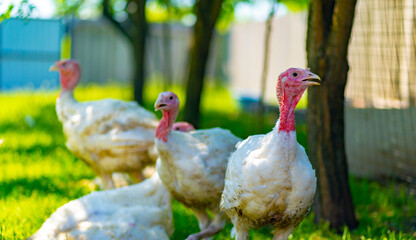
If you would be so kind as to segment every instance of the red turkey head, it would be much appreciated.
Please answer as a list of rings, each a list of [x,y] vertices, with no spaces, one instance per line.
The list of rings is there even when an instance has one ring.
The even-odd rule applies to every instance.
[[[297,96],[302,95],[305,90],[310,86],[315,85],[320,85],[320,83],[312,80],[320,80],[319,76],[311,72],[310,72],[309,68],[305,69],[297,68],[290,68],[286,70],[286,71],[279,75],[276,92],[277,92],[277,96],[279,101],[279,106],[282,106],[282,100],[283,96],[288,97],[293,97]]]
[[[179,100],[176,94],[172,92],[166,91],[168,92],[163,92],[159,94],[157,101],[155,103],[154,108],[155,106],[155,111],[161,110],[170,111],[174,110],[178,111],[179,107]]]
[[[58,71],[60,75],[60,82],[63,90],[72,90],[75,88],[79,81],[81,75],[81,71],[80,66],[78,62],[74,60],[57,60],[54,65],[50,67],[50,71]]]
[[[179,109],[179,100],[176,94],[172,92],[163,92],[159,94],[159,95],[157,100],[154,105],[155,111],[162,110],[163,117],[160,121],[155,133],[156,138],[165,142],[167,141],[169,134],[176,119]]]

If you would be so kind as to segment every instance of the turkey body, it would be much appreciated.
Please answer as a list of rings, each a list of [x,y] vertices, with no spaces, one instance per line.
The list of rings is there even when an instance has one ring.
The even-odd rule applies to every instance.
[[[173,131],[172,127],[177,117],[179,109],[179,100],[176,94],[172,92],[161,92],[155,104],[155,110],[162,110],[162,117],[156,130],[155,137],[155,144],[159,157],[156,168],[163,183],[174,198],[192,210],[199,222],[200,232],[188,236],[187,240],[192,240],[205,239],[214,235],[223,229],[225,222],[224,216],[219,210],[219,204],[224,183],[225,172],[229,155],[234,151],[235,145],[240,139],[232,134],[230,131],[219,128],[186,132]],[[212,220],[205,210],[211,210],[213,215]]]
[[[72,91],[63,91],[57,100],[56,105],[56,111],[59,119],[63,124],[64,133],[67,138],[67,144],[68,149],[87,164],[99,175],[103,178],[106,187],[114,187],[111,178],[111,172],[140,172],[147,164],[154,164],[157,157],[154,148],[154,136],[158,121],[154,114],[141,107],[136,103],[110,99],[86,102],[77,102],[73,97]]]
[[[57,209],[45,222],[42,226],[29,240],[64,240],[68,239],[91,240],[108,240],[112,239],[125,240],[168,240],[173,231],[173,227],[171,203],[171,199],[170,195],[161,182],[157,173],[150,178],[140,183],[121,188],[103,191],[95,192],[68,203]]]
[[[160,161],[156,167],[162,181],[174,198],[189,208],[208,209],[217,212],[219,207],[219,203],[224,184],[224,179],[227,163],[227,159],[235,147],[235,145],[240,139],[234,136],[230,131],[218,128],[193,131],[188,133],[171,131],[167,142],[156,139],[155,143],[160,157]]]
[[[275,228],[282,231],[291,230],[299,224],[308,211],[313,200],[316,189],[316,176],[303,147],[297,143],[295,132],[278,132],[278,125],[273,131],[265,135],[256,135],[250,137],[238,145],[236,150],[230,158],[227,170],[224,191],[222,196],[221,207],[233,221],[236,228],[243,227],[250,227],[257,228],[266,224],[271,224]]]
[[[230,157],[227,169],[224,188],[221,201],[221,209],[227,213],[234,225],[233,233],[237,240],[248,240],[249,228],[256,228],[266,225],[270,225],[275,229],[273,240],[285,240],[295,228],[303,219],[308,212],[313,200],[316,189],[316,179],[315,174],[304,149],[296,140],[295,121],[294,110],[302,95],[309,86],[320,85],[315,80],[320,80],[319,76],[309,71],[310,69],[290,68],[279,75],[276,87],[276,93],[280,109],[280,115],[275,127],[272,131],[265,135],[255,135],[238,144],[235,151]]]

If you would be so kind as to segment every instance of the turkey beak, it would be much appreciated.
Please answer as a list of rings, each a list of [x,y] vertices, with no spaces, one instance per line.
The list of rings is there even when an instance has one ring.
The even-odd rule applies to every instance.
[[[320,81],[321,81],[320,77],[317,75],[309,71],[307,71],[307,76],[306,76],[300,81],[304,82],[305,85],[309,86],[316,85],[320,85],[320,83],[316,81]],[[314,79],[315,81],[313,81]]]
[[[56,65],[55,63],[54,65],[52,65],[49,69],[49,71],[58,71],[59,70],[57,66]]]
[[[158,99],[155,104],[154,106],[155,110],[155,111],[162,110],[164,110],[162,109],[168,105],[164,103],[163,104],[163,100],[159,99]]]

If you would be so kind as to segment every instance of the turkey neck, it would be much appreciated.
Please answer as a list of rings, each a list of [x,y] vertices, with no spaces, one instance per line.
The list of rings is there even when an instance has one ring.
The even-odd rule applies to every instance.
[[[60,71],[60,74],[59,79],[62,89],[59,98],[67,97],[65,98],[73,98],[73,91],[77,84],[79,80],[80,75],[77,71],[69,73],[62,71]]]
[[[288,96],[285,92],[282,97],[279,101],[281,104],[279,120],[279,132],[285,132],[289,133],[290,132],[295,131],[295,117],[294,110],[300,99],[303,93],[304,92],[302,92],[297,95],[292,96]]]
[[[61,99],[72,99],[74,98],[73,94],[73,90],[62,89],[58,98]]]
[[[169,134],[171,130],[172,126],[175,121],[178,114],[178,110],[163,110],[162,112],[163,116],[161,120],[160,121],[155,134],[157,139],[167,142],[167,137]]]
[[[58,117],[58,118],[61,122],[64,121],[68,120],[70,117],[71,111],[72,113],[76,106],[78,102],[74,99],[72,90],[62,90],[59,96],[56,101],[56,110]]]

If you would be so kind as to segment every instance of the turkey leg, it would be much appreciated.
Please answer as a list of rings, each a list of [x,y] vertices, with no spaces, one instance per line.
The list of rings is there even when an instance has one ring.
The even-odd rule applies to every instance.
[[[115,187],[114,183],[112,179],[112,174],[110,173],[104,172],[102,172],[98,175],[101,177],[102,181],[103,184],[105,189],[114,189]]]
[[[287,240],[288,238],[288,237],[294,229],[294,227],[292,226],[290,227],[289,227],[285,229],[281,229],[277,230],[276,228],[273,238],[273,240]]]
[[[198,233],[190,235],[186,240],[190,240],[207,239],[205,240],[211,239],[210,237],[216,234],[221,231],[224,227],[225,223],[225,219],[224,218],[223,213],[217,213],[213,218],[213,219],[209,225],[203,229],[201,227],[201,231]],[[207,214],[204,209],[204,212],[209,222],[209,218]],[[198,214],[195,214],[197,217],[198,218]]]

